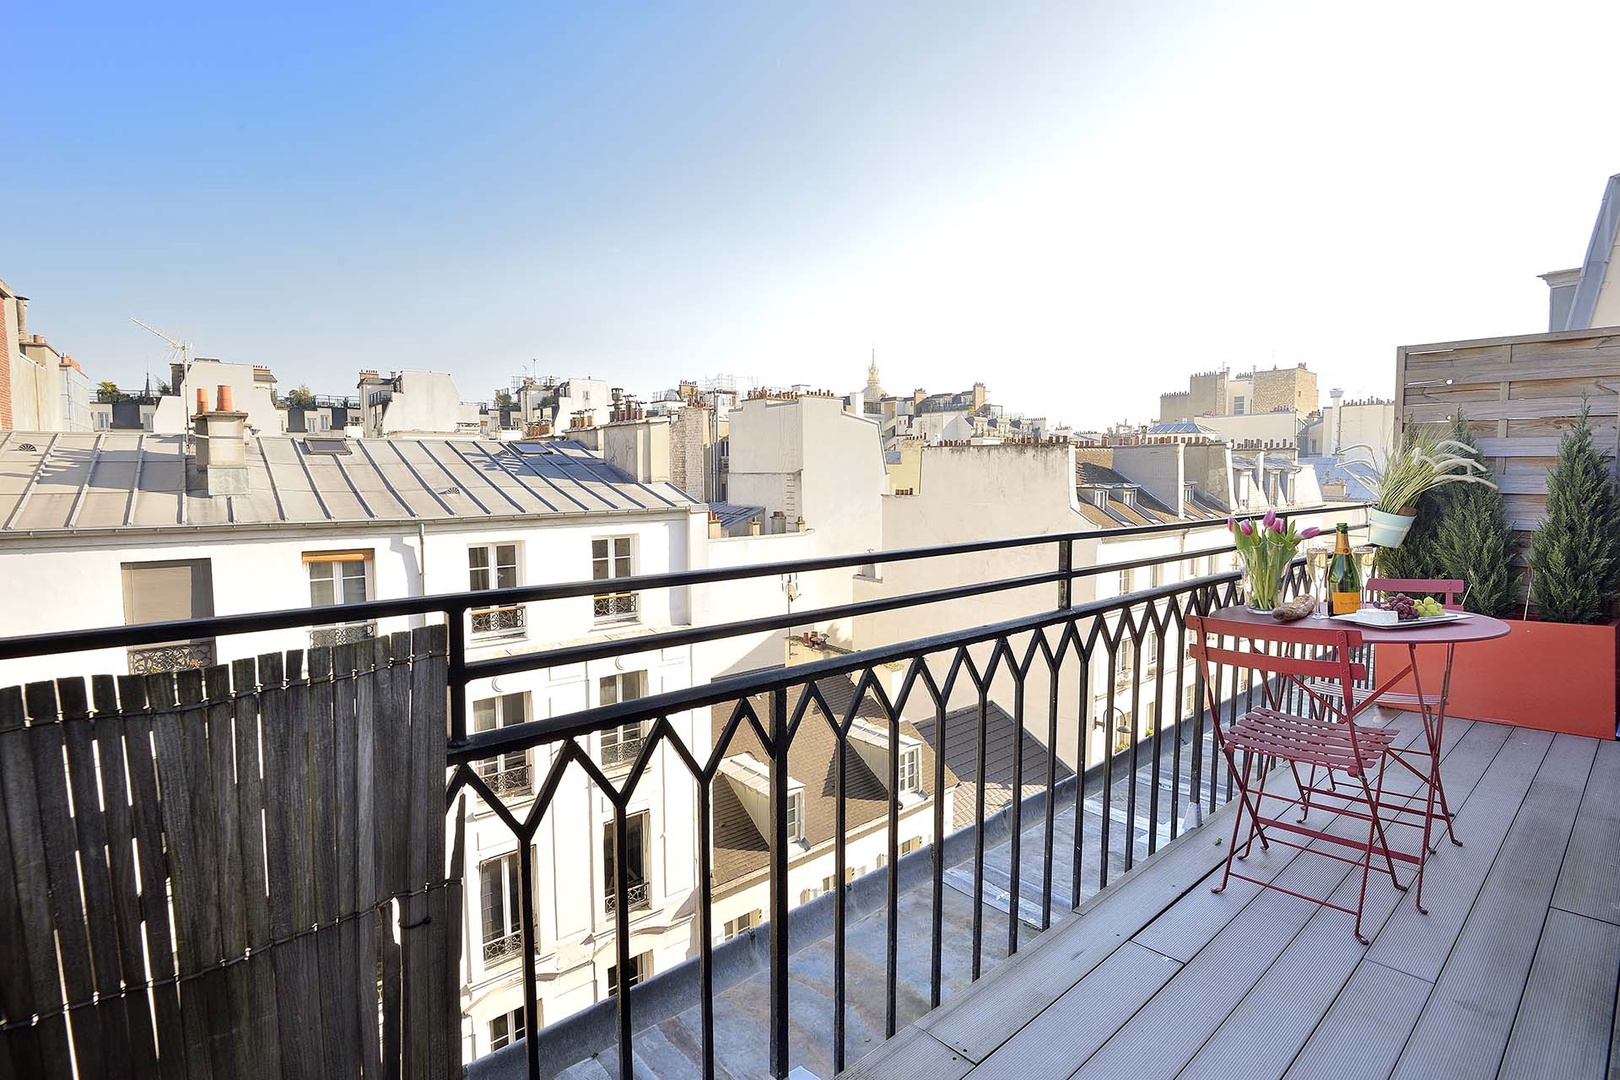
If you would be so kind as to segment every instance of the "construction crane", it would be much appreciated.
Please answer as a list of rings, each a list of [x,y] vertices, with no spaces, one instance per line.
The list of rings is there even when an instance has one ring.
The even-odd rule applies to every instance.
[[[163,340],[169,345],[172,350],[167,361],[172,365],[177,354],[182,366],[182,372],[189,368],[191,362],[192,346],[190,342],[179,341],[172,338],[132,315],[129,320]],[[178,386],[174,386],[172,391],[178,394],[182,388]]]

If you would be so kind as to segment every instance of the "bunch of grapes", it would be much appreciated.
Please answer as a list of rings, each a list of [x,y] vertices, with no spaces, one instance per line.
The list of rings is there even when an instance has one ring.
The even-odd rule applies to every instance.
[[[1396,611],[1400,621],[1412,621],[1420,618],[1437,616],[1443,613],[1443,608],[1439,602],[1430,597],[1415,600],[1400,592],[1381,602],[1375,602],[1373,606],[1386,610]]]

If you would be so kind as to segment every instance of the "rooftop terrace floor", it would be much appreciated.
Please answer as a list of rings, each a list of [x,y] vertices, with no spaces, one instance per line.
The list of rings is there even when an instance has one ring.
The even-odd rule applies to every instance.
[[[1213,895],[1231,826],[1232,806],[1083,904],[1077,916],[1065,920],[851,1065],[846,1078],[1074,1078],[1461,1077],[1620,1078],[1616,981],[1620,976],[1620,744],[1486,724],[1448,723],[1443,771],[1463,847],[1443,843],[1426,867],[1425,914],[1377,874],[1369,882],[1364,928],[1373,944],[1357,943],[1350,916],[1240,881]],[[1276,846],[1264,853],[1256,845],[1246,872],[1298,890],[1353,904],[1359,875],[1342,863]],[[1388,717],[1408,741],[1417,734],[1413,716]]]

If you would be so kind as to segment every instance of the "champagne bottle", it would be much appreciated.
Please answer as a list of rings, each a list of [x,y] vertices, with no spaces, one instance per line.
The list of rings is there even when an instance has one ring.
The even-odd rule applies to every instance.
[[[1336,538],[1334,551],[1326,573],[1326,589],[1328,596],[1328,613],[1332,616],[1350,614],[1359,610],[1361,582],[1357,560],[1350,548],[1348,527],[1347,523],[1339,523],[1336,528]]]

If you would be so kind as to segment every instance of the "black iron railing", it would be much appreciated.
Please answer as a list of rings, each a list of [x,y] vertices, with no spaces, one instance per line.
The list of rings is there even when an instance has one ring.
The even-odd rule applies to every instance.
[[[635,1016],[661,979],[688,983],[701,1015],[696,1073],[715,1076],[716,954],[749,945],[742,939],[722,943],[713,915],[716,784],[736,738],[746,729],[768,772],[766,836],[769,898],[758,933],[768,934],[769,1075],[785,1078],[795,1057],[808,1055],[835,1073],[848,1064],[848,939],[854,914],[884,920],[884,956],[866,956],[886,972],[877,1026],[888,1036],[909,1019],[900,1004],[901,889],[928,888],[927,923],[914,941],[928,944],[926,1003],[936,1008],[948,993],[944,901],[947,878],[971,885],[967,969],[976,980],[988,957],[1006,955],[1178,834],[1189,807],[1214,811],[1234,790],[1211,743],[1205,687],[1187,656],[1185,619],[1239,600],[1237,570],[1212,573],[1105,600],[1074,604],[1074,581],[1141,567],[1182,565],[1231,553],[1223,535],[1194,550],[1093,566],[1075,565],[1077,542],[1196,531],[1208,524],[1177,523],[625,578],[622,595],[691,588],[742,578],[815,573],[1000,550],[1045,548],[1055,555],[1047,571],[706,627],[680,627],[490,659],[468,659],[469,638],[495,628],[488,618],[533,603],[600,595],[592,581],[367,602],[345,609],[355,619],[442,615],[449,632],[448,804],[472,794],[510,831],[519,863],[519,940],[484,943],[484,953],[536,955],[535,843],[566,776],[582,774],[610,808],[613,850],[630,852],[632,807],[644,784],[681,774],[696,788],[695,946],[689,964],[541,1030],[535,968],[521,964],[526,1039],[500,1054],[522,1056],[529,1076],[549,1075],[572,1065],[576,1048],[617,1046],[619,1075],[632,1077],[634,1030],[664,1015]],[[472,681],[753,635],[1035,587],[1053,588],[1056,602],[1019,618],[707,682],[649,697],[475,733],[466,730],[467,690]],[[850,781],[858,757],[849,735],[857,719],[887,734],[883,869],[853,886],[839,886],[797,912],[788,888],[790,753],[809,725],[826,725],[836,747],[828,764],[833,811],[831,880],[847,882]],[[0,640],[0,660],[317,625],[307,609]],[[797,1046],[789,1022],[790,925],[800,948],[806,927],[824,928],[832,951],[831,1047]],[[933,747],[921,770],[934,841],[902,858],[901,726],[931,726]],[[640,971],[631,941],[631,912],[657,900],[618,858],[604,905],[613,922],[616,971]],[[1217,673],[1216,708],[1235,710],[1259,699],[1251,676]],[[987,754],[990,725],[999,714],[1012,724],[1010,775],[992,777]],[[592,757],[593,737],[634,724],[645,734],[611,762]],[[946,791],[964,778],[973,780],[972,822],[958,831],[946,815]],[[688,746],[671,718],[708,709],[713,739]],[[992,940],[985,924],[991,892],[1008,912],[1005,939]],[[850,691],[835,704],[827,688],[841,679]],[[953,734],[968,750],[949,767]],[[992,809],[989,800],[997,782],[1009,793]],[[992,863],[1004,884],[986,887]],[[524,760],[521,782],[505,763]],[[1307,584],[1301,560],[1291,586]],[[1123,654],[1131,677],[1115,678]]]

